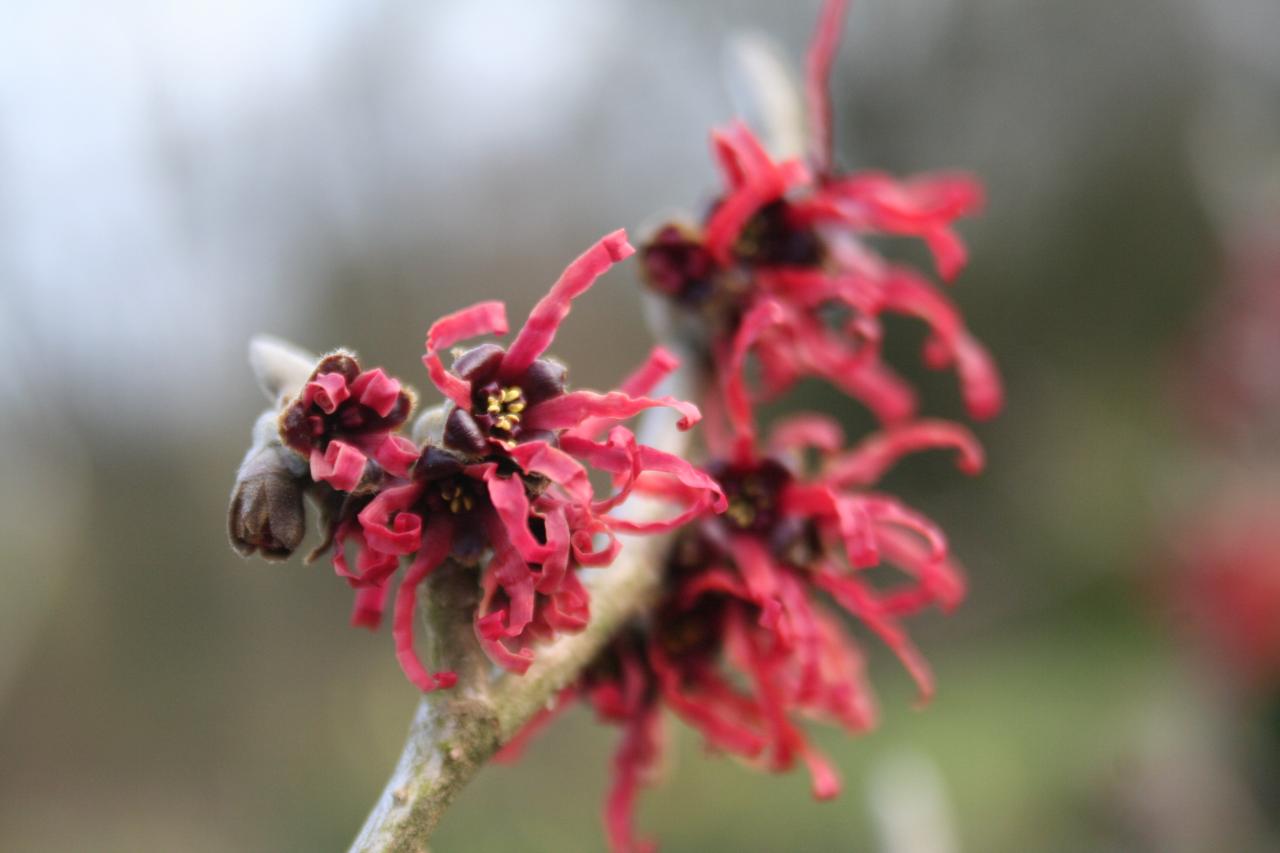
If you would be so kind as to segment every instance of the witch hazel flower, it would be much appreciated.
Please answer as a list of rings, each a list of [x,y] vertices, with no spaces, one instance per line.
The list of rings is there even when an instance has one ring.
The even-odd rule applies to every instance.
[[[483,595],[475,620],[477,638],[494,663],[520,674],[533,662],[533,643],[585,626],[589,611],[588,594],[576,574],[577,568],[609,565],[619,550],[618,534],[669,531],[725,501],[713,479],[678,457],[641,444],[621,422],[647,409],[666,406],[680,413],[678,428],[688,429],[702,417],[691,403],[646,394],[676,364],[670,353],[658,348],[621,389],[605,393],[568,389],[565,367],[544,356],[574,299],[589,289],[604,271],[633,252],[621,230],[604,237],[574,261],[536,307],[508,347],[488,343],[455,352],[451,368],[446,368],[440,354],[466,339],[508,332],[503,303],[483,302],[440,319],[428,330],[424,360],[430,379],[448,399],[439,435],[432,436],[403,476],[389,481],[338,533],[334,567],[359,589],[356,621],[376,627],[390,597],[389,581],[402,556],[412,560],[395,594],[393,626],[398,658],[408,678],[423,691],[454,684],[454,673],[430,673],[413,648],[417,587],[447,559],[476,566]],[[646,473],[679,484],[681,507],[672,518],[641,522],[613,514]],[[606,473],[616,486],[608,496],[596,497],[589,478],[590,468]],[[355,542],[356,568],[350,570],[344,545]]]
[[[936,449],[954,451],[960,471],[977,475],[985,457],[969,430],[946,421],[922,420],[888,427],[847,450],[840,425],[823,415],[798,414],[776,424],[767,447],[760,448],[738,356],[730,360],[731,378],[723,387],[725,427],[708,431],[714,460],[704,467],[728,500],[724,513],[707,513],[680,533],[667,565],[663,598],[649,618],[618,639],[572,692],[594,706],[600,718],[624,728],[604,820],[615,852],[650,849],[632,833],[635,798],[643,781],[652,777],[660,756],[659,710],[665,707],[703,734],[709,746],[771,771],[786,771],[799,760],[809,768],[815,797],[832,798],[841,788],[836,772],[805,736],[800,719],[831,721],[854,733],[873,727],[877,716],[861,650],[836,612],[843,611],[880,639],[896,654],[915,681],[923,701],[933,694],[931,669],[906,632],[904,619],[932,607],[949,611],[964,598],[965,584],[942,531],[929,519],[874,486],[905,455]],[[636,491],[677,498],[683,485],[642,473]],[[752,334],[762,334],[767,325],[753,320]],[[894,566],[900,578],[883,577]]]
[[[312,480],[325,483],[342,492],[351,492],[365,475],[368,462],[372,459],[384,470],[394,475],[404,475],[418,456],[416,446],[397,432],[408,419],[414,406],[413,394],[379,368],[363,371],[356,356],[343,350],[322,357],[298,396],[284,407],[279,417],[278,428],[284,445],[308,460]]]
[[[701,224],[669,223],[660,227],[641,248],[642,271],[650,287],[696,318],[713,362],[722,364],[745,317],[763,301],[779,306],[780,319],[756,344],[766,398],[783,392],[802,376],[822,377],[870,408],[884,423],[902,422],[916,411],[915,393],[880,357],[882,315],[897,314],[918,318],[930,328],[923,359],[931,369],[955,369],[969,414],[977,419],[993,416],[1002,405],[1001,382],[989,355],[967,330],[956,308],[922,273],[881,258],[865,240],[870,236],[906,236],[921,239],[932,253],[940,276],[951,281],[966,264],[967,252],[954,227],[956,221],[977,211],[983,203],[983,190],[971,176],[952,173],[928,175],[902,181],[880,172],[840,173],[832,163],[831,108],[827,85],[846,5],[842,0],[827,0],[806,63],[806,98],[810,112],[811,152],[807,161],[773,159],[758,138],[741,122],[712,133],[712,147],[725,185]]]
[[[634,834],[634,811],[639,790],[656,776],[662,753],[662,711],[667,708],[703,735],[709,747],[771,772],[783,772],[801,761],[810,771],[814,796],[825,799],[840,793],[839,774],[805,736],[802,719],[825,720],[856,734],[875,726],[877,713],[862,651],[837,611],[851,616],[893,649],[916,682],[923,701],[933,694],[933,681],[928,664],[908,636],[903,620],[930,607],[949,611],[964,598],[964,580],[939,528],[894,498],[871,490],[877,480],[905,454],[937,448],[955,451],[960,470],[975,474],[982,466],[982,451],[965,428],[936,420],[891,427],[846,451],[837,424],[819,415],[799,415],[777,426],[768,451],[721,460],[708,467],[729,500],[726,512],[705,518],[683,531],[670,557],[662,599],[648,619],[620,635],[578,683],[507,749],[506,759],[516,758],[530,735],[576,696],[594,708],[599,718],[622,729],[603,817],[613,851],[653,850]],[[798,451],[817,449],[818,473],[805,477],[796,466]],[[890,563],[901,571],[903,580],[890,584],[879,576]]]

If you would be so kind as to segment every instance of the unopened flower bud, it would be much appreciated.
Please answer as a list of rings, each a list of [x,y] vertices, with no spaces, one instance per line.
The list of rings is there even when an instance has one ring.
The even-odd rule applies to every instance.
[[[259,552],[264,559],[275,561],[287,559],[302,541],[306,530],[304,498],[305,471],[299,458],[281,445],[274,429],[274,413],[269,411],[259,419],[254,431],[254,441],[239,470],[232,493],[228,515],[228,530],[233,548],[244,558]]]

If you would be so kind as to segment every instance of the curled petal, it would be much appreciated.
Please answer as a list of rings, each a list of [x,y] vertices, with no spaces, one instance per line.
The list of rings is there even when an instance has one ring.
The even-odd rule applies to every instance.
[[[656,386],[679,366],[679,359],[665,347],[655,346],[651,350],[645,361],[621,382],[618,389],[632,396],[642,396],[651,393]]]
[[[903,588],[886,590],[880,599],[884,612],[894,615],[912,614],[935,605],[944,611],[950,611],[963,600],[966,592],[966,584],[963,569],[948,556],[942,559],[936,557],[926,543],[902,530],[886,525],[878,530],[877,535],[886,559],[896,565],[915,579],[915,583]]]
[[[791,484],[782,495],[783,512],[792,515],[834,521],[850,564],[857,569],[876,565],[879,561],[879,551],[872,516],[867,507],[865,498],[858,495],[844,495],[827,485]]]
[[[811,211],[836,218],[853,228],[922,237],[933,254],[940,274],[945,280],[952,280],[967,262],[967,252],[963,243],[952,227],[953,220],[977,211],[984,201],[981,186],[968,175],[948,175],[926,176],[902,183],[883,173],[868,172],[824,184],[821,195],[810,206]]]
[[[499,377],[508,381],[519,377],[550,345],[560,324],[569,313],[572,299],[588,290],[600,276],[614,264],[630,256],[636,250],[628,243],[625,230],[620,229],[602,238],[569,265],[547,295],[537,303],[525,324],[512,342],[502,363]]]
[[[407,477],[411,468],[420,456],[420,451],[411,441],[399,435],[388,433],[375,443],[372,453],[373,459],[386,471],[396,477]]]
[[[350,397],[351,393],[345,377],[341,373],[335,372],[317,374],[305,386],[302,399],[304,405],[315,405],[327,414],[332,414],[340,404]]]
[[[571,545],[574,558],[579,565],[589,567],[598,567],[610,565],[616,557],[621,547],[612,529],[602,522],[594,521],[588,525],[580,525],[574,531],[571,537]],[[599,548],[594,547],[597,534],[604,536],[604,545]]]
[[[618,427],[612,432],[608,443],[600,444],[569,435],[562,440],[562,450],[587,461],[594,467],[615,475],[620,487],[611,498],[592,504],[593,513],[606,513],[625,500],[643,476],[651,480],[656,475],[674,480],[681,488],[665,491],[666,495],[680,501],[685,506],[675,517],[662,520],[642,522],[608,516],[604,523],[614,530],[629,533],[653,533],[675,529],[710,510],[719,513],[727,507],[727,500],[715,479],[680,457],[635,442],[635,438],[628,430]],[[657,495],[657,489],[647,488],[645,493]]]
[[[742,584],[740,576],[726,568],[721,567],[702,570],[680,586],[677,601],[680,606],[687,609],[693,606],[699,597],[706,595],[722,594],[750,601],[751,595],[747,588]]]
[[[755,426],[745,374],[747,356],[752,346],[769,327],[779,322],[783,315],[783,309],[776,301],[766,298],[755,303],[743,319],[733,338],[722,380],[722,387],[725,406],[729,421],[735,433],[735,454],[739,459],[749,457],[753,452],[755,440]]]
[[[778,569],[765,546],[754,536],[738,535],[730,539],[730,547],[737,567],[742,575],[753,602],[767,610],[767,605],[776,599],[779,593]]]
[[[547,509],[542,515],[546,532],[547,546],[550,552],[549,556],[543,560],[537,579],[537,592],[545,594],[553,594],[561,589],[569,577],[576,583],[576,576],[568,575],[568,567],[571,545],[571,529],[563,509],[559,507]]]
[[[989,353],[965,328],[958,311],[943,294],[908,270],[897,268],[884,277],[879,298],[882,309],[920,318],[929,325],[933,334],[926,345],[925,363],[932,368],[939,369],[954,364],[959,377],[961,391],[969,414],[977,420],[989,419],[999,412],[1003,404],[1003,389],[999,373]]]
[[[606,442],[597,443],[570,431],[561,436],[560,445],[565,452],[596,469],[610,474],[616,491],[610,498],[594,502],[591,506],[592,512],[599,514],[606,513],[626,500],[641,470],[638,442],[631,431],[623,427],[613,427]]]
[[[907,455],[933,449],[955,449],[957,468],[966,474],[975,475],[980,472],[984,464],[984,454],[977,440],[969,430],[957,424],[939,420],[923,420],[901,425],[893,426],[870,436],[847,453],[831,460],[827,468],[824,480],[833,487],[866,486],[876,483],[895,464]]]
[[[863,505],[868,515],[877,522],[891,525],[916,532],[928,543],[933,559],[940,560],[948,556],[948,544],[945,535],[937,525],[921,514],[907,507],[894,499],[883,496],[859,496],[850,499]]]
[[[343,520],[335,530],[332,545],[332,563],[337,575],[347,580],[350,585],[357,588],[379,585],[399,567],[398,555],[380,551],[369,544],[360,525],[357,520]],[[346,554],[346,544],[349,539],[354,540],[357,551],[355,572],[350,569]]]
[[[432,381],[441,392],[462,409],[471,408],[471,383],[446,370],[440,358],[440,353],[463,340],[487,334],[506,334],[507,324],[504,303],[489,300],[458,311],[437,320],[429,329],[426,339],[426,353],[422,359]]]
[[[382,368],[374,368],[360,374],[351,384],[350,393],[363,405],[368,407],[384,418],[395,408],[401,393],[401,386],[399,381],[386,375]]]
[[[389,554],[404,555],[419,550],[422,543],[422,518],[416,513],[407,510],[417,502],[422,493],[422,487],[414,482],[406,485],[384,489],[359,513],[358,517],[365,540],[378,550]]]
[[[542,608],[541,616],[554,631],[577,632],[586,627],[590,616],[589,595],[575,572],[565,575],[558,589],[546,596],[546,605]]]
[[[839,795],[842,786],[839,774],[824,755],[805,740],[799,750],[802,757],[810,774],[812,793],[815,799],[822,800],[832,799]]]
[[[844,434],[838,422],[828,416],[812,413],[803,413],[785,417],[773,426],[770,436],[770,446],[777,452],[784,452],[813,448],[826,453],[837,452],[844,444]]]
[[[1000,374],[989,352],[971,335],[965,333],[957,337],[954,346],[954,356],[961,383],[968,412],[975,420],[987,420],[998,414],[1003,407],[1004,397]]]
[[[432,521],[423,538],[422,548],[414,559],[397,592],[393,620],[393,631],[397,658],[405,674],[412,683],[424,692],[453,686],[456,682],[456,674],[451,672],[430,673],[423,664],[414,649],[414,618],[416,610],[417,588],[427,576],[444,562],[452,546],[453,525],[451,520],[441,517]]]
[[[635,802],[640,786],[655,772],[662,745],[660,707],[651,703],[642,707],[624,721],[622,741],[613,757],[613,783],[607,795],[604,820],[612,853],[651,853],[658,848],[653,842],[637,838],[634,829]]]
[[[590,505],[594,495],[586,470],[568,453],[541,441],[529,441],[510,448],[509,453],[525,472],[540,474],[565,490],[571,499],[583,506]]]
[[[907,419],[915,412],[916,398],[912,388],[878,359],[872,358],[861,348],[850,348],[845,341],[834,336],[819,319],[791,312],[780,327],[788,335],[792,356],[796,363],[796,372],[809,373],[823,378],[865,405],[884,423],[896,423]]]
[[[497,611],[476,623],[481,638],[490,639],[518,637],[532,621],[534,613],[534,575],[527,564],[509,542],[501,538],[494,542],[494,556],[485,570],[485,584],[493,583],[502,589],[508,602],[507,608]],[[502,537],[503,532],[499,528],[495,533],[495,537]]]
[[[638,397],[648,395],[669,375],[679,366],[679,359],[673,354],[662,346],[655,346],[643,363],[620,383],[618,390],[632,397]],[[616,419],[604,417],[591,417],[584,420],[569,432],[587,439],[593,439],[617,422]]]
[[[856,578],[841,576],[830,567],[823,567],[816,576],[817,584],[828,592],[838,604],[859,619],[893,651],[916,682],[922,702],[933,695],[934,683],[930,667],[903,629],[898,624],[883,608],[873,593]]]
[[[677,424],[679,429],[686,430],[701,419],[701,413],[696,405],[670,397],[651,398],[647,397],[634,397],[620,391],[614,391],[603,394],[589,391],[573,391],[537,404],[529,409],[524,423],[526,428],[536,430],[558,430],[574,426],[590,417],[600,417],[612,420],[624,420],[650,408],[665,407],[676,409],[682,416]]]
[[[484,465],[483,479],[486,483],[492,504],[512,545],[524,560],[531,563],[540,563],[550,555],[549,547],[538,542],[529,527],[530,505],[523,481],[519,476],[504,477],[499,475],[495,464]]]
[[[524,626],[512,630],[510,608],[495,603],[501,600],[509,601],[506,590],[502,586],[497,575],[488,570],[482,578],[483,595],[477,611],[474,627],[477,639],[488,657],[496,664],[513,673],[524,674],[534,659],[532,648],[523,647],[517,652],[508,647],[506,640],[520,635]],[[518,561],[520,556],[507,546],[504,557],[495,556],[495,560],[513,558]]]
[[[739,694],[712,669],[700,670],[695,678],[684,679],[680,670],[657,643],[649,645],[649,658],[665,701],[677,715],[700,732],[712,746],[748,758],[756,757],[766,747],[766,740],[746,717],[756,716],[753,702]]]
[[[327,482],[337,490],[348,492],[353,490],[359,482],[365,469],[366,457],[360,450],[342,440],[332,440],[322,454],[318,448],[312,450],[310,457],[310,471],[312,479],[318,482]]]
[[[350,624],[354,627],[365,627],[375,631],[380,625],[389,596],[391,585],[386,582],[377,585],[357,588]]]

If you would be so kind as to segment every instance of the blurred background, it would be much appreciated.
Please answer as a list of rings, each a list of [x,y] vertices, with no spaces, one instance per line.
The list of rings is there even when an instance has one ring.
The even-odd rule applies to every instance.
[[[0,582],[0,849],[8,851],[308,851],[345,849],[389,774],[417,699],[396,666],[390,635],[347,628],[349,593],[327,566],[240,561],[226,545],[225,501],[261,400],[243,356],[250,334],[271,331],[317,351],[346,344],[422,389],[421,339],[432,318],[480,298],[505,298],[519,318],[573,256],[604,232],[705,203],[715,185],[706,132],[734,114],[723,79],[725,37],[747,29],[767,33],[798,64],[819,3],[562,0],[541,3],[81,2],[15,0],[0,31]],[[767,778],[705,753],[685,729],[664,783],[644,797],[639,820],[668,850],[1173,851],[1273,849],[1280,763],[1280,321],[1280,7],[1271,0],[1036,0],[856,0],[835,74],[838,150],[845,166],[907,172],[963,166],[987,181],[989,212],[963,227],[974,259],[954,294],[1005,369],[1009,408],[980,431],[992,464],[973,481],[933,457],[905,464],[889,484],[944,525],[972,576],[971,600],[954,616],[924,620],[916,635],[938,671],[939,695],[928,709],[914,710],[908,677],[877,649],[871,662],[884,709],[882,728],[856,740],[819,730],[848,783],[838,802],[812,803],[803,773]],[[521,766],[486,768],[442,824],[439,851],[586,851],[604,849],[597,815],[615,734],[576,709],[535,744]],[[609,384],[648,350],[634,265],[623,266],[579,304],[556,348],[584,387]],[[961,416],[951,380],[923,376],[930,413]],[[910,371],[920,330],[904,327],[901,363]],[[801,403],[832,409],[838,398],[806,385]]]

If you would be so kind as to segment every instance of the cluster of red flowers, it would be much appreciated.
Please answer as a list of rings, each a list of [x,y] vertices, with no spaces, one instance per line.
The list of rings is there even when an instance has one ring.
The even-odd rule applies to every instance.
[[[680,532],[667,563],[663,596],[655,609],[618,638],[590,671],[506,750],[512,758],[570,695],[586,700],[601,719],[623,727],[604,817],[612,846],[617,852],[649,849],[633,832],[634,797],[660,760],[664,706],[703,734],[709,746],[775,772],[806,763],[817,798],[838,794],[839,776],[805,736],[798,718],[824,719],[856,732],[874,725],[875,706],[860,650],[835,610],[843,610],[891,647],[927,698],[934,688],[928,666],[905,632],[902,619],[931,607],[949,610],[964,597],[964,580],[937,525],[873,486],[901,456],[930,449],[954,450],[960,470],[973,475],[983,467],[982,451],[968,430],[950,422],[915,419],[915,393],[882,361],[880,315],[887,311],[920,317],[930,326],[926,363],[956,368],[971,416],[991,417],[1003,404],[999,379],[988,355],[966,330],[955,308],[917,271],[885,262],[858,239],[865,232],[918,235],[932,249],[944,278],[954,277],[966,259],[952,222],[978,206],[982,192],[967,176],[944,176],[899,183],[881,174],[838,175],[831,167],[826,83],[845,3],[826,4],[809,60],[808,96],[817,132],[812,163],[774,162],[747,128],[739,124],[712,136],[727,187],[701,229],[663,225],[640,251],[648,283],[690,316],[706,349],[715,383],[702,402],[710,459],[703,467],[728,499],[724,513],[709,513]],[[825,378],[878,415],[885,427],[847,450],[839,424],[819,414],[797,414],[776,424],[765,447],[758,440],[753,404],[778,394],[804,374]],[[681,497],[681,487],[640,475],[636,490],[668,498]],[[760,365],[764,386],[756,391],[745,380],[750,356]],[[904,580],[880,577],[892,565]]]
[[[956,307],[915,269],[886,261],[864,243],[867,235],[914,236],[928,245],[944,280],[955,278],[968,256],[953,226],[957,219],[975,212],[983,202],[982,188],[964,174],[933,174],[900,182],[880,172],[838,173],[832,163],[827,75],[836,49],[845,3],[827,2],[809,56],[806,86],[814,140],[811,162],[773,160],[758,139],[740,122],[712,134],[712,147],[726,186],[700,227],[681,223],[664,224],[641,249],[642,270],[650,286],[699,318],[718,374],[729,375],[731,354],[741,346],[733,338],[752,327],[743,318],[766,309],[773,316],[753,348],[762,369],[765,396],[776,396],[805,374],[824,378],[867,406],[885,423],[910,419],[917,406],[914,390],[880,359],[883,314],[917,317],[930,328],[923,359],[930,368],[954,368],[971,416],[981,419],[995,415],[1002,403],[1001,384],[988,352],[969,334]],[[831,315],[845,318],[833,329]]]
[[[576,569],[610,564],[619,549],[617,533],[665,532],[724,505],[724,497],[710,476],[678,457],[641,444],[621,422],[652,407],[670,407],[680,412],[679,428],[688,429],[702,417],[695,405],[670,398],[644,395],[676,366],[672,355],[659,347],[621,389],[605,393],[567,389],[565,367],[544,355],[572,304],[606,269],[634,252],[621,230],[601,240],[568,267],[506,349],[492,342],[458,352],[447,369],[440,353],[469,338],[507,333],[505,309],[501,302],[483,302],[440,319],[427,331],[425,363],[430,379],[447,399],[438,428],[416,443],[397,432],[410,418],[413,397],[379,369],[362,371],[354,355],[337,352],[322,359],[296,398],[286,403],[277,422],[282,444],[309,460],[310,486],[326,488],[328,538],[335,570],[357,590],[352,623],[374,628],[380,625],[402,557],[410,562],[396,592],[392,625],[398,658],[408,678],[424,691],[453,685],[455,673],[429,671],[415,651],[413,635],[418,586],[447,559],[476,566],[484,599],[474,618],[477,637],[495,663],[522,674],[533,660],[533,643],[584,627],[589,615],[589,598]],[[642,475],[678,484],[682,508],[672,518],[642,523],[614,515]],[[611,494],[597,498],[589,479],[589,467],[607,473],[616,484]]]
[[[440,355],[465,340],[508,332],[503,303],[483,302],[436,321],[426,334],[426,373],[446,401],[436,417],[420,419],[413,441],[398,432],[409,420],[414,399],[398,382],[342,353],[326,356],[278,419],[279,442],[294,455],[284,469],[321,491],[334,569],[357,590],[354,624],[378,626],[403,557],[409,564],[395,594],[393,624],[398,659],[410,680],[424,691],[453,685],[454,673],[430,671],[413,648],[416,589],[447,559],[475,567],[482,598],[474,616],[475,634],[492,661],[515,673],[526,672],[539,641],[586,626],[590,601],[577,569],[608,565],[619,550],[617,534],[675,531],[658,604],[629,625],[561,699],[577,695],[624,731],[605,817],[614,850],[642,850],[631,829],[635,795],[659,759],[664,707],[700,731],[711,746],[777,772],[804,761],[820,798],[838,793],[838,775],[805,736],[799,719],[811,716],[858,732],[874,724],[875,708],[860,650],[844,624],[851,616],[893,649],[927,698],[933,690],[929,668],[904,631],[903,619],[928,608],[950,609],[963,598],[965,582],[937,525],[874,486],[903,455],[937,448],[956,452],[960,470],[976,474],[984,460],[974,437],[960,425],[916,418],[916,393],[882,358],[883,315],[906,314],[927,324],[926,365],[955,369],[971,416],[991,417],[1003,403],[999,378],[988,354],[971,336],[955,307],[922,273],[879,257],[866,242],[867,235],[908,235],[924,240],[946,280],[958,274],[967,256],[953,224],[982,204],[981,187],[964,175],[935,175],[901,183],[881,173],[842,174],[832,167],[827,81],[846,3],[828,0],[809,56],[807,92],[814,131],[810,162],[776,161],[741,123],[712,135],[726,187],[701,227],[663,225],[641,249],[641,271],[649,285],[669,299],[704,352],[707,460],[701,467],[640,443],[621,422],[653,406],[676,409],[686,430],[702,417],[693,403],[647,396],[676,363],[661,347],[614,392],[568,390],[565,367],[544,356],[572,303],[607,269],[633,252],[621,231],[609,234],[571,264],[506,348],[490,342],[455,352],[449,368]],[[877,415],[883,429],[849,447],[837,422],[818,414],[793,415],[759,440],[754,407],[806,376],[824,378]],[[290,502],[274,482],[232,505],[247,508],[232,533],[242,553],[286,554],[301,536],[299,524],[272,525],[268,510]],[[631,494],[657,498],[676,507],[670,518],[640,523],[614,512]],[[608,476],[611,492],[598,497],[588,479],[591,469]],[[552,713],[546,712],[508,747],[512,755]],[[751,364],[759,365],[760,388],[746,381]]]

